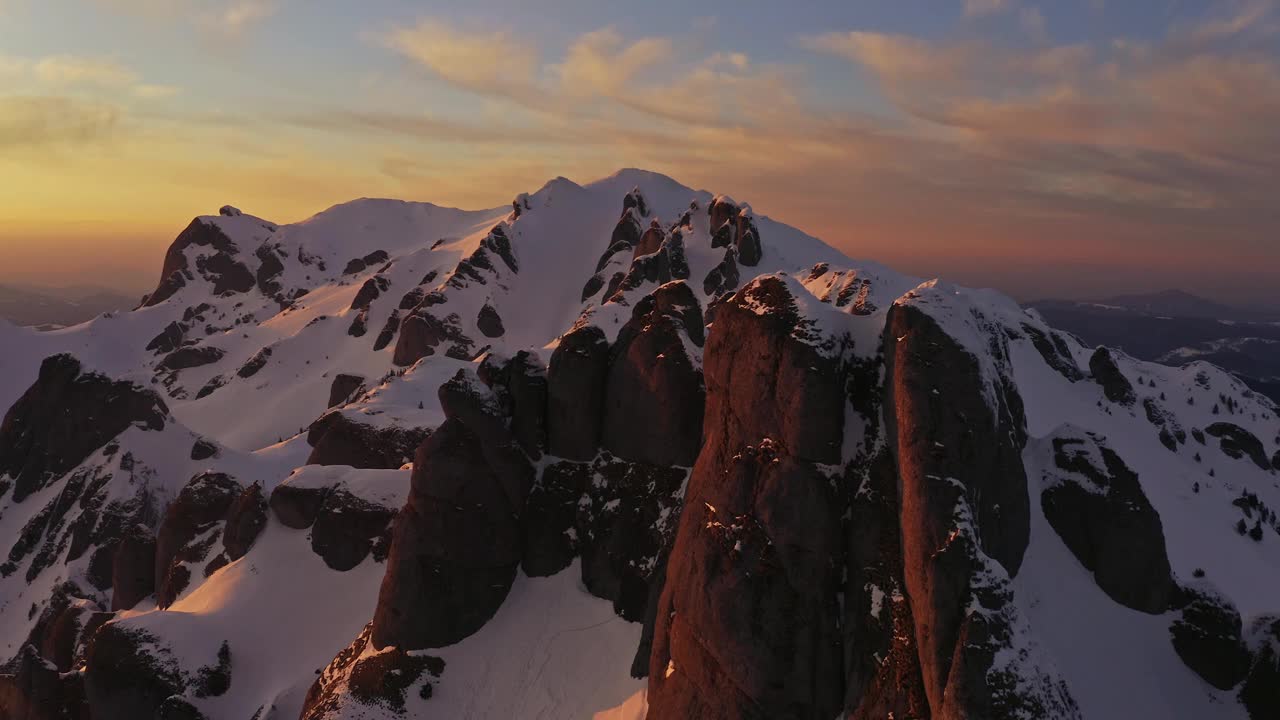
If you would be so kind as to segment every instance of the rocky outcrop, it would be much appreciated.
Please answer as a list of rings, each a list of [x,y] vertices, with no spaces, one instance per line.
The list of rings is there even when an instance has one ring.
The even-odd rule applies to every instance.
[[[260,370],[266,366],[273,353],[273,348],[269,347],[264,347],[257,352],[237,370],[237,376],[243,379],[247,379],[257,374]]]
[[[502,401],[473,374],[464,371],[440,388],[440,402],[448,419],[417,450],[409,497],[394,526],[389,558],[370,635],[375,648],[394,646],[410,650],[450,645],[475,632],[495,613],[512,585],[522,554],[521,515],[535,472],[512,438]]]
[[[35,647],[29,644],[22,647],[15,658],[0,672],[0,717],[15,720],[58,720],[88,717],[84,702],[84,690],[80,675],[76,674],[61,675],[57,667],[40,656]]]
[[[350,308],[356,310],[367,310],[372,303],[377,298],[390,287],[390,281],[382,275],[376,275],[366,280],[352,300]]]
[[[364,386],[365,378],[357,375],[340,373],[335,376],[330,389],[327,408],[332,408],[346,403],[358,389]]]
[[[476,326],[485,337],[490,338],[496,338],[501,337],[506,333],[500,316],[495,308],[491,305],[487,303],[480,310],[476,322]]]
[[[548,406],[547,413],[547,428],[550,454],[570,460],[589,461],[597,455],[603,418],[607,376],[609,365],[609,344],[601,329],[588,325],[573,329],[561,338],[551,357],[547,373]]]
[[[1051,329],[1042,330],[1029,324],[1024,324],[1023,329],[1031,340],[1033,345],[1047,364],[1065,378],[1072,382],[1076,382],[1084,379],[1084,374],[1077,365],[1069,346],[1061,334]]]
[[[1034,717],[1073,717],[1079,714],[1064,684],[1051,669],[1029,661],[1029,631],[1013,600],[1009,577],[1017,573],[1029,540],[1030,506],[1021,454],[1026,438],[1021,400],[1009,375],[1009,361],[1003,329],[966,298],[931,283],[907,294],[890,309],[884,332],[889,443],[896,459],[899,482],[904,587],[910,600],[924,690],[934,717],[1006,717],[1018,710]],[[944,321],[954,316],[982,330],[984,335],[980,356],[942,329]]]
[[[143,630],[125,627],[118,623],[108,623],[98,630],[89,645],[84,676],[86,698],[94,720],[133,720],[156,717],[166,700],[185,691],[186,681],[170,651],[153,636]]]
[[[313,551],[322,558],[328,567],[339,572],[350,570],[361,563],[374,551],[375,545],[381,539],[384,546],[389,524],[396,515],[396,511],[360,497],[341,487],[336,487],[325,495],[311,528],[311,546]]]
[[[157,365],[157,370],[168,371],[175,371],[208,365],[218,362],[226,353],[221,349],[211,346],[187,346],[174,351],[165,356]]]
[[[172,604],[191,581],[191,572],[187,566],[205,561],[219,534],[214,531],[227,515],[229,509],[243,491],[243,487],[227,474],[208,472],[192,478],[167,509],[156,537],[155,566],[157,605],[163,609]]]
[[[111,611],[131,609],[140,602],[154,593],[156,588],[155,562],[156,558],[156,538],[146,527],[135,525],[126,530],[114,548],[111,581],[112,594]]]
[[[460,328],[461,319],[456,313],[440,318],[420,307],[401,320],[398,340],[394,351],[393,362],[399,366],[409,366],[421,359],[435,354],[443,345],[443,352],[447,357],[468,360],[475,356],[474,343]],[[424,301],[424,305],[431,300],[429,295]]]
[[[1127,467],[1118,454],[1097,437],[1084,432],[1060,431],[1051,439],[1053,468],[1044,476],[1041,503],[1046,519],[1083,566],[1092,572],[1099,587],[1117,602],[1129,608],[1152,614],[1167,612],[1178,595],[1166,551],[1163,528],[1159,515],[1148,500],[1135,473]]]
[[[1263,444],[1257,437],[1247,430],[1233,423],[1219,422],[1206,427],[1204,432],[1211,436],[1219,439],[1219,444],[1223,453],[1232,458],[1237,459],[1247,458],[1264,471],[1270,471],[1272,467],[1266,456]]]
[[[321,720],[362,715],[362,708],[404,714],[409,691],[416,686],[418,698],[429,699],[433,693],[433,681],[441,677],[446,665],[443,659],[420,653],[410,653],[394,647],[371,653],[367,652],[372,632],[370,625],[321,672],[307,693],[300,720]]]
[[[694,466],[655,617],[648,697],[651,717],[760,718],[773,717],[835,717],[843,706],[843,668],[837,598],[840,591],[841,504],[821,466],[841,463],[846,382],[839,356],[806,339],[807,322],[798,312],[791,284],[779,277],[758,278],[720,309],[704,355],[707,392],[704,446]]]
[[[612,356],[604,389],[605,396],[601,445],[621,459],[659,466],[692,466],[701,446],[704,391],[696,348],[703,344],[702,311],[692,290],[682,280],[664,285],[636,305],[631,319],[620,331],[611,352]]]
[[[255,482],[241,492],[228,509],[222,539],[223,546],[229,560],[234,561],[247,554],[267,523],[268,502],[264,496],[261,484]]]
[[[352,259],[348,262],[343,271],[344,275],[356,274],[362,272],[367,268],[385,263],[389,260],[389,254],[383,250],[376,250],[362,257]]]
[[[1102,386],[1106,398],[1112,402],[1124,405],[1132,405],[1137,398],[1132,385],[1119,368],[1110,350],[1105,347],[1099,347],[1090,358],[1089,367],[1094,380]]]
[[[416,448],[431,431],[426,428],[415,428],[395,426],[377,427],[359,422],[338,410],[331,410],[312,423],[308,431],[307,441],[313,447],[306,464],[331,465],[347,465],[358,468],[396,469],[410,461]]]
[[[299,530],[311,527],[314,523],[329,491],[327,487],[308,487],[293,485],[286,481],[276,486],[270,496],[269,505],[278,520],[286,527]]]
[[[113,381],[103,376],[85,371],[74,357],[64,354],[49,357],[42,362],[37,380],[9,409],[0,425],[0,477],[7,476],[13,479],[13,501],[20,502],[81,463],[93,452],[126,429],[136,424],[150,430],[163,430],[169,410],[157,395],[129,382]]]
[[[211,284],[215,295],[222,295],[248,292],[256,286],[256,277],[240,259],[240,251],[214,219],[196,218],[175,240],[166,252],[160,279],[156,288],[142,304],[147,307],[156,305],[168,299],[194,279],[198,273]],[[200,248],[194,271],[190,266],[187,252],[192,248]]]
[[[1250,720],[1262,720],[1266,718],[1280,717],[1280,619],[1273,614],[1257,618],[1246,635],[1246,643],[1253,656],[1252,664],[1240,692],[1240,698],[1249,714]]]
[[[1212,686],[1222,690],[1230,689],[1244,679],[1249,671],[1251,658],[1242,636],[1242,621],[1239,613],[1230,601],[1210,587],[1203,585],[1187,589],[1188,600],[1169,628],[1174,649],[1186,665]]]
[[[184,322],[173,321],[168,324],[165,329],[150,341],[145,349],[156,354],[163,354],[171,352],[181,346],[185,338],[188,329]]]

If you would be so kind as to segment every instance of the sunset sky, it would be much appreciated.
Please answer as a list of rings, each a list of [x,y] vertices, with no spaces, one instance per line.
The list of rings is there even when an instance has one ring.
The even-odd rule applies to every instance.
[[[1228,301],[1280,304],[1280,9],[1267,0],[936,0],[763,2],[594,0],[547,1],[271,0],[0,0],[0,282],[97,283],[141,293],[156,281],[164,249],[190,218],[229,203],[278,222],[295,222],[336,203],[362,196],[389,196],[473,208],[497,206],[557,175],[587,182],[629,165],[664,172],[692,186],[733,195],[846,251],[914,273],[1000,288],[1024,299],[1180,288]]]

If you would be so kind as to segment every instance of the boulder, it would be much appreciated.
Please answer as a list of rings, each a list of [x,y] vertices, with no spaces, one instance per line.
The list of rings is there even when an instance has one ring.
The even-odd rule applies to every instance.
[[[590,325],[576,328],[563,336],[551,357],[547,373],[547,429],[550,454],[570,460],[589,461],[597,454],[604,411],[606,382],[609,365],[609,344],[602,330]]]

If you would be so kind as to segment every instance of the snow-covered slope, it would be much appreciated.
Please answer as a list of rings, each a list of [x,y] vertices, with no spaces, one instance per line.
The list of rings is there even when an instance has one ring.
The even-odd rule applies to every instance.
[[[93,717],[321,718],[430,717],[885,717],[1265,717],[1275,705],[1280,603],[1280,420],[1272,403],[1206,362],[1171,368],[1084,346],[999,294],[922,281],[845,255],[740,203],[646,171],[628,170],[583,186],[560,177],[500,208],[472,212],[393,200],[356,200],[285,227],[231,209],[193,221],[169,249],[157,288],[138,308],[45,334],[0,323],[0,491],[0,647],[13,659],[0,674],[0,719],[87,711]]]

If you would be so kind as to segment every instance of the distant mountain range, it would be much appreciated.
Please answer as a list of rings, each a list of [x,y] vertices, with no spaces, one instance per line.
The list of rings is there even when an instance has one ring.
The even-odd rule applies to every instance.
[[[1095,301],[1044,300],[1028,303],[1052,325],[1075,334],[1089,344],[1117,347],[1139,359],[1177,366],[1196,360],[1211,362],[1241,377],[1251,388],[1280,402],[1280,312],[1220,304],[1183,291],[1168,290],[1156,293],[1124,295]]]
[[[10,284],[0,286],[0,317],[18,326],[55,327],[72,326],[89,320],[104,312],[131,308],[137,304],[137,299],[116,291],[94,286],[40,287]]]

